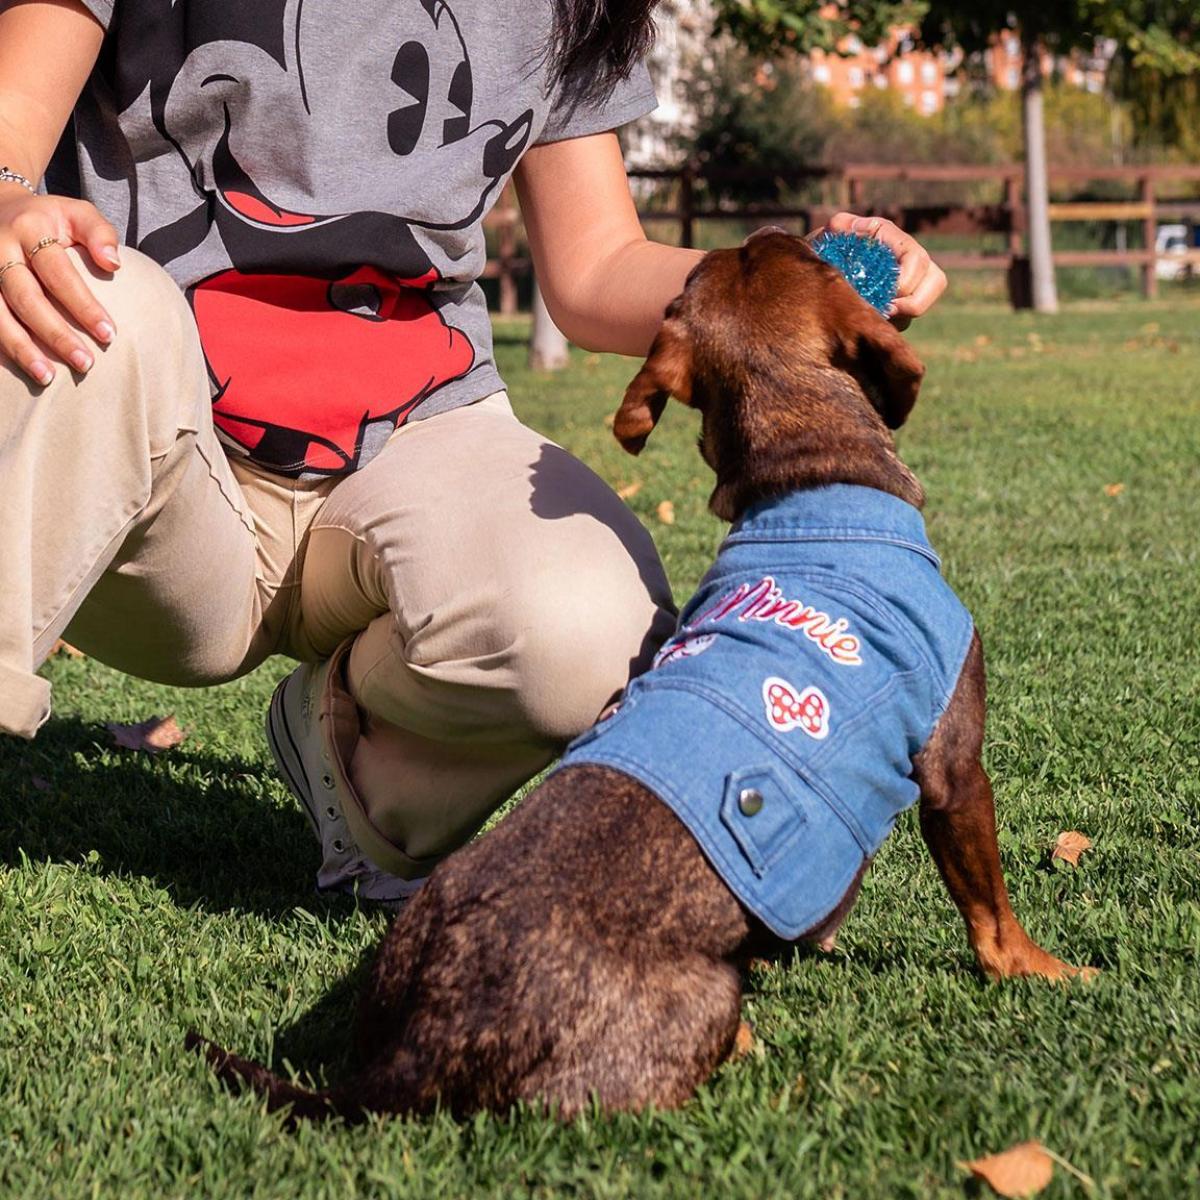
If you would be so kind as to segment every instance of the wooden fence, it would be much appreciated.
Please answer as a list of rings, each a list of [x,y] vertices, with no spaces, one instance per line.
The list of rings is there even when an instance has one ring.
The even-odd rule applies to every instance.
[[[917,236],[1003,237],[1006,250],[937,253],[937,261],[948,270],[997,270],[1006,272],[1011,299],[1020,307],[1028,303],[1028,263],[1025,253],[1024,167],[1020,164],[987,166],[858,164],[833,167],[811,166],[769,176],[788,190],[808,189],[820,196],[819,203],[734,208],[705,201],[713,185],[764,181],[763,174],[736,169],[705,170],[691,165],[672,170],[631,170],[635,193],[667,200],[665,208],[645,203],[639,213],[645,222],[677,224],[679,245],[694,246],[699,221],[790,222],[802,234],[822,225],[839,209],[886,217]],[[1200,165],[1142,167],[1051,167],[1051,185],[1058,192],[1088,193],[1088,185],[1102,184],[1126,194],[1115,198],[1072,200],[1051,204],[1051,221],[1136,223],[1142,227],[1141,249],[1055,250],[1054,261],[1058,267],[1131,267],[1139,269],[1143,295],[1152,299],[1158,292],[1156,239],[1160,222],[1200,225],[1200,200],[1161,199],[1167,184],[1200,184]],[[495,231],[496,256],[489,261],[484,277],[498,280],[501,313],[517,311],[518,280],[530,271],[529,259],[520,256],[520,215],[510,188],[485,223]],[[923,204],[889,203],[882,194],[900,185],[912,185],[911,191],[955,185],[978,194],[994,191],[994,196],[977,203]],[[1200,248],[1170,255],[1172,262],[1200,270]]]

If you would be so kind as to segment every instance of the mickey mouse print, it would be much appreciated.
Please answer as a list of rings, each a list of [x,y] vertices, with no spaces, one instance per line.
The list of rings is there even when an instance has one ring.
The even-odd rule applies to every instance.
[[[565,91],[549,95],[540,50],[550,29],[550,0],[514,6],[471,0],[254,0],[86,0],[107,31],[102,57],[56,162],[75,174],[73,192],[93,201],[133,244],[165,267],[190,297],[214,391],[214,421],[226,446],[283,475],[320,477],[355,470],[371,458],[399,425],[499,391],[486,306],[477,282],[487,259],[481,222],[527,148],[539,140],[610,128],[654,106],[647,79],[634,78],[593,112]]]

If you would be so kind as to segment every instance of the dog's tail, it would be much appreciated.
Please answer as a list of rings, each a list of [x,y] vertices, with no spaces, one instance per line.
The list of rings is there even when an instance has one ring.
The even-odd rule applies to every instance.
[[[294,1126],[300,1120],[321,1121],[338,1118],[350,1123],[358,1123],[366,1119],[368,1114],[361,1100],[352,1100],[353,1089],[308,1090],[285,1080],[274,1074],[264,1066],[228,1052],[194,1031],[190,1031],[185,1038],[185,1047],[202,1055],[220,1078],[236,1093],[249,1089],[266,1098],[268,1111],[288,1110],[288,1125]]]

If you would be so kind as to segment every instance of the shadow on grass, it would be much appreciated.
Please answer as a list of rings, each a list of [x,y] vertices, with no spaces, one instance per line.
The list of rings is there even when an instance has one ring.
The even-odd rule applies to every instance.
[[[76,864],[95,851],[105,874],[143,876],[167,888],[179,904],[213,912],[232,911],[282,915],[299,906],[324,913],[352,912],[352,900],[317,896],[313,881],[319,863],[318,848],[301,812],[280,807],[267,788],[272,774],[264,765],[182,746],[163,756],[112,753],[107,733],[100,727],[73,718],[50,721],[33,743],[0,737],[0,862],[16,865],[22,853],[33,859]]]
[[[359,997],[365,985],[377,947],[373,944],[363,950],[355,966],[328,990],[318,1002],[291,1025],[276,1029],[270,1069],[286,1078],[293,1072],[302,1086],[320,1089],[344,1081],[355,1072],[357,1065],[353,1036]]]

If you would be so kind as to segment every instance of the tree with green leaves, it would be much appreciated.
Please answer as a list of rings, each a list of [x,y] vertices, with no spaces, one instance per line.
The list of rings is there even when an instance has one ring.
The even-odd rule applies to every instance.
[[[1194,160],[1200,156],[1200,5],[1194,0],[1178,0],[1174,5],[1137,2],[1125,5],[1113,14],[1109,32],[1119,40],[1122,50],[1113,80],[1115,92],[1127,103],[1141,141],[1156,148],[1171,147],[1183,157]]]
[[[1200,7],[1195,0],[969,0],[785,0],[717,0],[717,27],[757,51],[808,53],[816,49],[836,51],[851,32],[870,45],[885,41],[888,30],[897,25],[912,25],[921,43],[932,48],[957,49],[968,55],[987,49],[1001,30],[1014,29],[1021,35],[1025,64],[1021,87],[1027,180],[1028,221],[1034,305],[1039,311],[1052,312],[1058,308],[1051,249],[1044,113],[1044,56],[1094,50],[1099,39],[1115,39],[1121,59],[1134,71],[1153,71],[1171,79],[1200,74]]]
[[[791,49],[804,55],[819,50],[836,54],[842,40],[854,33],[869,45],[885,42],[891,28],[920,20],[925,6],[917,0],[839,0],[834,5],[825,0],[715,0],[716,30],[728,34],[751,52],[771,54]]]

